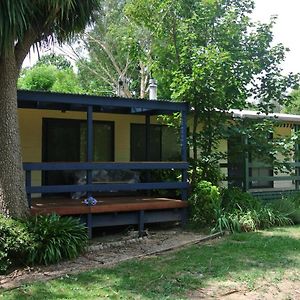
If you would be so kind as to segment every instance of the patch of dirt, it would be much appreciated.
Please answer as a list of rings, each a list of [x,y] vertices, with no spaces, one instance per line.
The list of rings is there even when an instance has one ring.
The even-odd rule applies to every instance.
[[[221,284],[215,283],[211,284],[207,287],[199,289],[190,293],[187,297],[192,300],[201,299],[213,299],[236,300],[262,300],[285,299],[300,299],[300,284],[299,280],[293,280],[287,275],[279,282],[271,282],[267,280],[263,280],[258,283],[254,288],[250,289],[246,286],[240,283],[234,282],[226,282]]]
[[[49,266],[19,269],[6,276],[0,276],[0,288],[8,289],[12,289],[29,282],[47,280],[67,275],[68,274],[74,274],[93,269],[112,266],[120,262],[135,258],[139,259],[145,256],[154,255],[159,253],[176,249],[191,244],[199,243],[218,236],[209,236],[188,231],[185,231],[180,228],[174,228],[171,230],[154,230],[148,231],[145,237],[139,238],[136,231],[129,232],[125,235],[111,235],[100,238],[94,239],[85,254],[74,260],[62,262],[61,263]]]

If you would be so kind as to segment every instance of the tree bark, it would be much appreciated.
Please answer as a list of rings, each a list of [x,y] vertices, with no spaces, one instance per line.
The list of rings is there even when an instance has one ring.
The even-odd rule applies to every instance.
[[[19,67],[16,61],[14,54],[0,57],[0,143],[0,212],[6,216],[19,218],[24,217],[30,212],[26,200],[24,175],[22,165],[21,147],[19,133],[19,127],[17,107],[17,80],[19,72]]]
[[[146,90],[147,83],[145,81],[145,75],[146,77],[145,71],[145,67],[143,62],[141,61],[139,62],[140,72],[140,77],[141,75],[140,82],[140,98],[143,99],[145,98]]]

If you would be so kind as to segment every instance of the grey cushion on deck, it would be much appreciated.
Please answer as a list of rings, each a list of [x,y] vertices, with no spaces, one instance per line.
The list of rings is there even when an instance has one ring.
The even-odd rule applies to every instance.
[[[134,171],[130,170],[107,170],[101,169],[103,170],[96,170],[92,171],[92,182],[95,183],[136,183],[140,182],[140,179],[139,172]],[[83,185],[86,184],[86,180],[87,176],[85,171],[79,171],[74,173],[74,178],[75,184]],[[80,198],[85,196],[87,194],[84,192],[74,192],[76,193],[72,193],[72,199],[80,199]]]

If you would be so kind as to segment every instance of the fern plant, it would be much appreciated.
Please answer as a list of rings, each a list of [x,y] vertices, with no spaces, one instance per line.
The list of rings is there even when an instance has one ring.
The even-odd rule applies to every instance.
[[[78,221],[80,220],[70,217],[61,217],[55,214],[47,216],[37,216],[28,220],[27,224],[28,230],[33,236],[34,243],[33,247],[29,253],[29,263],[36,264],[44,264],[46,265],[58,262],[65,259],[72,259],[78,256],[85,248],[87,244],[87,235],[85,226]]]

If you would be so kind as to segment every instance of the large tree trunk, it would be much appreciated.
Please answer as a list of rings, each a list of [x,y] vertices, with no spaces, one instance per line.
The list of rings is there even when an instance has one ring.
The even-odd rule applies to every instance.
[[[19,129],[17,106],[17,80],[19,72],[14,55],[4,57],[0,57],[0,142],[0,212],[6,216],[15,217],[25,217],[29,212],[25,194],[25,187],[24,174],[22,168],[21,148],[20,144]]]

